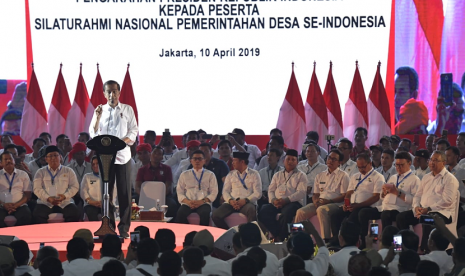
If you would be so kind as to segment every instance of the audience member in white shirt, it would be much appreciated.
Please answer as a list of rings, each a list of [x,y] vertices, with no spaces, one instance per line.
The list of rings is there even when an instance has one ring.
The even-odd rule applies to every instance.
[[[447,148],[445,152],[446,158],[446,167],[449,172],[455,176],[459,184],[459,190],[461,194],[465,193],[465,188],[464,184],[465,176],[465,169],[458,166],[458,160],[460,153],[458,148],[454,146],[450,146],[452,147]]]
[[[248,166],[251,170],[255,167],[256,161],[261,155],[261,151],[260,150],[256,145],[248,144],[245,141],[245,137],[246,137],[245,133],[242,129],[236,128],[232,131],[233,137],[231,141],[234,146],[232,149],[234,153],[234,151],[242,151],[242,149],[249,153],[249,162]]]
[[[183,267],[186,273],[186,276],[199,276],[204,275],[202,272],[202,268],[205,266],[206,262],[204,259],[203,255],[203,251],[199,248],[195,247],[191,247],[186,249],[183,253]],[[207,275],[209,274],[204,274]]]
[[[122,245],[120,240],[118,236],[114,235],[106,235],[103,240],[101,245],[100,254],[100,259],[95,259],[94,262],[99,264],[103,268],[104,264],[111,260],[115,260],[120,261],[121,254],[123,254],[122,249]],[[126,270],[126,266],[124,263],[123,265]],[[129,246],[133,246],[132,244]]]
[[[41,262],[49,257],[51,257],[57,259],[59,258],[59,254],[57,250],[54,247],[50,246],[44,246],[38,250],[33,265],[34,270],[28,273],[34,276],[40,276],[39,265],[40,267]]]
[[[25,160],[24,161],[25,163],[29,163],[39,157],[39,150],[47,143],[41,138],[37,138],[33,140],[33,144],[32,146],[33,152],[29,154],[26,154]]]
[[[349,176],[343,171],[339,169],[340,162],[342,161],[343,157],[342,153],[338,150],[334,149],[329,154],[327,160],[328,169],[318,174],[315,179],[315,191],[313,195],[313,202],[298,210],[295,217],[295,223],[309,219],[315,215],[317,215],[320,222],[321,233],[325,239],[329,239],[331,236],[330,220],[333,213],[341,206],[346,194],[349,183]]]
[[[255,260],[250,257],[246,255],[243,255],[239,257],[234,259],[233,259],[232,263],[231,268],[232,275],[236,276],[243,275],[254,276],[258,276],[258,268]]]
[[[283,137],[279,136],[273,136],[270,138],[269,145],[269,150],[273,149],[277,149],[281,154],[279,154],[280,157],[278,161],[278,165],[282,166],[284,165],[284,161],[286,154],[284,151],[284,141]],[[260,163],[255,165],[254,169],[258,171],[269,166],[268,158],[267,154],[261,158]]]
[[[31,272],[28,273],[31,275],[77,275],[75,274],[65,274],[64,265],[58,258],[54,257],[50,257],[41,262],[41,263],[38,269],[35,270]]]
[[[303,259],[300,256],[291,254],[293,255],[288,256],[283,262],[283,266],[279,268],[277,275],[280,276],[289,276],[295,271],[300,271],[304,270],[305,272],[305,263]]]
[[[319,144],[319,137],[320,139],[318,132],[314,131],[309,131],[306,135],[306,142],[310,141],[314,141],[317,144]],[[319,146],[320,150],[319,152],[319,156],[323,161],[325,160],[327,155],[328,155],[328,151],[323,148],[324,147]]]
[[[23,240],[13,240],[9,245],[13,252],[13,255],[15,259],[16,263],[15,274],[13,275],[22,275],[31,272],[35,269],[31,266],[27,264],[29,264],[29,247],[27,243]]]
[[[439,230],[433,229],[429,236],[428,245],[430,251],[432,251],[428,254],[420,256],[420,260],[429,260],[437,263],[440,269],[440,275],[444,275],[446,273],[450,273],[454,266],[453,258],[445,251],[450,243],[446,236],[442,234]]]
[[[0,148],[0,154],[4,152],[4,150],[7,145],[14,144],[13,140],[11,135],[7,134],[3,134],[5,135],[2,135],[0,140],[1,142],[0,141],[2,148],[1,150]]]
[[[420,275],[437,276],[444,275],[446,274],[442,274],[442,270],[441,269],[436,261],[426,260],[422,260],[418,263],[416,271],[416,275]]]
[[[430,155],[429,151],[424,149],[420,149],[415,152],[415,156],[413,162],[415,169],[414,174],[421,180],[426,174],[430,173],[430,169],[428,165],[428,162]]]
[[[266,266],[266,253],[261,247],[257,246],[256,246],[254,247],[253,247],[249,250],[248,251],[246,256],[250,257],[251,258],[256,262],[257,270],[258,275],[261,275],[263,271],[263,270]]]
[[[316,143],[310,142],[305,149],[305,154],[307,159],[304,163],[300,163],[297,167],[299,170],[306,174],[307,178],[307,197],[311,197],[314,192],[314,185],[315,177],[320,173],[326,170],[327,166],[323,163],[320,163],[318,160],[320,147]]]
[[[350,178],[354,174],[358,173],[357,164],[356,162],[350,159],[350,155],[351,155],[353,149],[353,145],[351,141],[346,138],[341,138],[337,144],[336,143],[337,148],[344,156],[344,157],[340,165],[340,169],[348,174]]]
[[[177,190],[178,199],[181,205],[177,212],[176,221],[179,223],[183,223],[188,224],[187,216],[193,212],[196,212],[200,218],[200,225],[209,226],[211,207],[211,203],[215,200],[218,193],[218,184],[214,173],[203,168],[205,161],[205,155],[203,151],[198,150],[193,152],[191,159],[191,162],[193,169],[185,171],[180,176],[176,190]]]
[[[208,230],[204,229],[196,233],[193,239],[192,244],[193,246],[198,247],[203,250],[203,258],[205,262],[205,266],[202,267],[202,274],[207,275],[230,276],[231,272],[230,264],[227,262],[211,256],[209,255],[213,252],[214,246],[214,239],[212,235]]]
[[[235,258],[228,260],[228,263],[232,263],[236,260],[242,256],[245,256],[252,247],[260,245],[262,240],[260,228],[256,224],[249,222],[250,223],[243,224],[239,226],[239,232],[241,239],[242,247],[243,251],[236,256]],[[266,261],[266,266],[263,270],[261,276],[275,276],[278,269],[278,260],[275,254],[265,250],[267,256]],[[234,272],[234,267],[232,269]]]
[[[93,261],[88,260],[90,255],[87,242],[81,238],[73,238],[68,242],[67,247],[67,255],[68,263],[63,264],[64,275],[71,275],[76,276],[87,275],[91,275],[101,269],[101,265]]]
[[[196,140],[192,140],[187,143],[186,147],[188,159],[182,159],[178,166],[176,171],[172,171],[173,173],[173,182],[174,186],[176,186],[180,176],[184,171],[186,171],[191,163],[191,159],[193,152],[199,150],[200,142],[201,141]]]
[[[269,202],[268,195],[268,189],[275,174],[283,169],[283,167],[278,165],[278,161],[280,158],[279,154],[281,153],[276,149],[272,149],[267,153],[269,166],[260,170],[259,173],[262,184],[262,197],[258,201],[258,206],[260,210],[261,207]]]
[[[420,261],[420,258],[416,252],[417,251],[411,250],[404,250],[399,254],[398,269],[398,275],[403,276],[414,276],[416,275],[417,267]]]
[[[396,220],[396,216],[401,212],[411,210],[413,198],[415,195],[420,184],[420,180],[413,173],[410,169],[411,162],[410,155],[404,151],[400,153],[396,154],[396,169],[398,174],[393,176],[389,179],[388,183],[383,185],[381,196],[382,204],[372,208],[368,208],[361,210],[359,215],[360,223],[363,226],[367,225],[370,220],[382,219],[382,228],[392,224],[392,222]],[[362,237],[365,237],[369,233],[362,228]],[[362,248],[364,244],[362,241]]]
[[[400,213],[396,219],[398,229],[408,229],[410,225],[415,225],[419,223],[419,219],[421,215],[432,214],[437,214],[443,218],[446,224],[452,223],[452,215],[456,212],[457,204],[456,200],[459,187],[457,179],[445,169],[445,153],[438,151],[434,151],[429,162],[431,173],[424,176],[413,200],[412,206],[413,212],[411,210]],[[426,250],[426,243],[429,233],[432,229],[423,225],[423,237],[422,248]]]
[[[353,253],[352,252],[358,253],[360,251],[356,245],[359,240],[360,230],[360,226],[356,223],[348,220],[341,224],[340,232],[337,237],[339,243],[343,248],[329,257],[332,266],[334,270],[336,276],[348,276],[348,264],[349,260]]]
[[[305,204],[305,200],[307,181],[305,174],[297,169],[297,162],[298,155],[297,151],[293,149],[288,149],[284,165],[286,169],[275,174],[269,187],[268,192],[269,204],[263,206],[259,212],[258,218],[276,239],[283,241],[288,235],[288,223],[291,223],[296,212],[300,208]],[[278,213],[282,213],[278,221],[276,218]]]
[[[158,261],[159,263],[159,267],[157,270],[158,275],[163,276],[175,276],[179,275],[183,273],[182,264],[182,260],[178,253],[177,253],[173,251],[169,251],[162,253]]]
[[[153,275],[157,275],[158,266],[157,261],[160,250],[158,243],[154,239],[150,238],[145,238],[138,243],[136,250],[137,254],[136,256],[138,265],[134,269],[127,270],[126,275],[129,276],[143,276],[148,274]],[[134,246],[132,243],[130,246]]]
[[[176,172],[181,161],[188,158],[187,150],[188,149],[184,148],[173,154],[173,156],[163,163],[166,165],[170,166],[173,172]],[[188,132],[186,138],[186,144],[190,141],[197,140],[197,142],[200,138],[200,137],[197,131],[193,130]]]
[[[370,151],[371,151],[372,165],[375,170],[382,167],[381,158],[381,157],[383,150],[381,146],[377,145],[373,145],[369,147]]]
[[[342,221],[346,216],[350,222],[351,221],[361,225],[361,236],[365,237],[368,231],[367,222],[363,221],[360,215],[361,210],[368,208],[376,208],[381,202],[379,201],[384,181],[384,177],[372,168],[370,157],[365,153],[357,155],[357,165],[360,172],[353,175],[350,180],[345,199],[350,200],[350,205],[344,203],[341,208],[334,212],[331,218],[331,228],[333,235],[333,244],[337,246],[337,242],[336,238]],[[363,239],[361,247],[364,247],[364,241]]]
[[[385,182],[387,182],[391,176],[392,176],[398,173],[397,172],[394,165],[393,166],[394,158],[394,151],[390,149],[385,149],[387,150],[383,150],[383,152],[381,156],[381,166],[375,170],[384,176]]]

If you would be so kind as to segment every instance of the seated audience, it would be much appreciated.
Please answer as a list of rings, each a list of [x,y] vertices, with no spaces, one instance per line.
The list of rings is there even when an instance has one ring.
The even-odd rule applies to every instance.
[[[94,276],[125,276],[126,274],[126,270],[124,266],[120,261],[116,260],[110,260],[104,264],[101,271],[94,273]]]
[[[170,166],[172,170],[172,172],[176,172],[177,169],[182,159],[190,158],[187,154],[187,150],[188,149],[184,148],[173,154],[171,158],[164,162],[164,164]],[[186,144],[190,141],[197,140],[197,142],[200,138],[200,137],[197,131],[193,130],[195,131],[190,131],[187,133],[186,140]]]
[[[343,160],[340,163],[340,169],[348,174],[350,178],[353,174],[354,174],[358,172],[357,165],[357,163],[350,158],[353,149],[353,145],[351,141],[346,138],[341,138],[336,145],[337,148],[344,156]]]
[[[317,144],[313,142],[309,142],[305,149],[305,155],[307,159],[305,162],[302,162],[296,167],[301,171],[306,174],[307,178],[307,197],[311,197],[311,195],[315,192],[314,188],[314,184],[315,178],[318,174],[326,170],[327,166],[323,163],[319,162],[318,158],[320,155],[320,151],[319,153],[320,148]]]
[[[183,256],[183,267],[186,273],[186,275],[203,275],[202,270],[206,263],[203,257],[203,253],[202,250],[196,247],[192,247],[185,250]]]
[[[440,271],[440,275],[443,275],[447,273],[450,273],[454,265],[453,260],[451,256],[447,254],[446,250],[450,243],[448,239],[437,229],[433,229],[429,236],[428,245],[430,253],[425,255],[420,256],[420,260],[429,260],[435,262],[439,267]]]
[[[91,275],[101,269],[101,265],[93,261],[88,260],[90,256],[87,243],[84,239],[80,238],[73,238],[68,242],[67,247],[67,257],[68,263],[63,264],[64,275],[74,275],[78,276],[85,275]]]
[[[449,140],[443,139],[439,139],[436,144],[436,150],[438,151],[445,152],[446,149],[451,146],[449,142],[447,141]]]
[[[45,158],[47,146],[43,146],[39,151],[38,157],[32,161],[31,160],[28,164],[28,166],[31,172],[32,177],[34,178],[37,171],[44,166],[48,165],[47,164],[46,158]]]
[[[177,276],[183,274],[182,263],[181,257],[175,252],[173,251],[167,251],[162,253],[160,257],[158,262],[159,266],[157,270],[158,275],[163,276]]]
[[[372,162],[372,167],[376,170],[380,168],[382,168],[381,160],[381,156],[383,151],[382,147],[378,145],[372,145],[370,147]]]
[[[69,138],[66,134],[61,134],[57,136],[56,141],[56,145],[60,151],[59,152],[62,156],[61,163],[66,166],[70,163],[69,157],[69,153],[72,149],[72,145]]]
[[[56,257],[48,257],[42,261],[38,269],[40,271],[40,275],[43,276],[59,276],[64,275],[65,272],[63,268],[62,264],[58,258]]]
[[[84,211],[89,221],[99,221],[98,214],[101,214],[103,201],[102,200],[102,184],[101,177],[99,173],[99,166],[97,156],[94,156],[91,161],[92,173],[85,174],[82,180],[81,185],[80,194],[81,192],[81,198],[85,201],[84,206]]]
[[[182,257],[183,255],[184,250],[192,246],[193,246],[193,240],[194,236],[199,232],[196,231],[192,231],[188,233],[185,236],[183,244],[183,249],[177,253]]]
[[[33,266],[29,266],[29,247],[27,243],[23,240],[15,240],[10,243],[10,247],[13,251],[13,255],[16,262],[15,275],[22,275],[26,273],[28,273],[34,270]]]
[[[175,234],[171,229],[167,229],[161,228],[163,229],[158,229],[158,230],[155,235],[155,240],[158,244],[160,253],[163,253],[167,251],[173,251],[176,247],[176,239]]]
[[[150,238],[147,238],[140,241],[137,245],[137,261],[138,265],[134,268],[127,271],[127,276],[136,276],[155,275],[157,274],[158,266],[157,262],[158,256],[160,252],[160,248],[155,240]]]
[[[390,137],[388,136],[384,136],[380,139],[379,143],[383,150],[384,152],[384,150],[388,150],[388,149],[392,150],[390,139]]]
[[[306,135],[306,142],[312,141],[317,144],[319,144],[319,137],[320,139],[318,132],[314,131],[309,131]],[[328,153],[326,149],[320,146],[319,147],[319,152],[320,156],[319,160],[325,160]]]
[[[116,260],[119,261],[122,256],[120,255],[124,254],[122,251],[122,245],[120,240],[118,236],[116,235],[111,235],[107,234],[104,238],[101,245],[102,245],[100,249],[100,259],[94,261],[99,264],[103,267],[106,263],[112,260]],[[123,267],[125,267],[124,264]]]
[[[189,168],[191,164],[190,165],[192,154],[197,150],[199,150],[200,142],[201,141],[195,140],[191,140],[193,141],[189,141],[186,145],[187,153],[188,158],[181,160],[178,167],[177,167],[176,171],[173,171],[173,183],[176,187],[176,185],[179,180],[180,174],[185,171]]]
[[[408,249],[410,250],[404,250],[399,254],[398,271],[400,276],[405,275],[403,276],[414,275],[415,272],[420,261],[420,258],[417,253],[413,250]]]
[[[331,237],[330,219],[333,213],[342,205],[349,183],[349,176],[339,168],[340,163],[343,159],[342,153],[336,149],[332,149],[327,158],[327,169],[316,176],[315,181],[313,197],[313,202],[298,210],[295,216],[295,222],[297,223],[317,215],[320,222],[320,227],[323,238],[328,239]]]
[[[228,140],[222,140],[218,143],[217,147],[218,151],[219,159],[225,162],[230,170],[230,171],[234,170],[232,163],[233,160],[232,155],[232,145],[230,141]]]
[[[367,252],[363,251],[361,251],[351,256],[348,262],[348,274],[352,276],[367,276],[372,266],[370,259],[367,256]]]
[[[264,224],[276,240],[280,240],[283,241],[288,235],[288,223],[291,223],[296,211],[304,205],[306,192],[307,180],[305,174],[297,169],[298,158],[298,154],[296,150],[290,149],[287,152],[284,167],[286,169],[275,174],[269,187],[268,192],[269,204],[263,206],[258,215],[259,221]],[[279,212],[281,215],[277,221],[276,217]]]
[[[204,229],[196,233],[192,241],[192,245],[201,249],[203,253],[205,264],[202,268],[202,274],[207,275],[230,276],[231,271],[230,264],[225,261],[212,257],[211,254],[213,253],[214,245],[214,239],[212,235],[209,231]]]
[[[208,226],[210,221],[211,203],[217,198],[218,190],[217,180],[214,173],[203,168],[205,161],[205,155],[203,151],[198,150],[193,153],[191,160],[191,164],[193,165],[193,169],[183,172],[180,177],[177,187],[177,193],[179,202],[181,206],[178,210],[176,220],[179,223],[188,223],[187,216],[193,212],[196,212],[200,218],[200,225]]]
[[[245,141],[245,137],[246,137],[245,133],[242,129],[236,128],[232,131],[233,138],[232,143],[235,144],[237,143],[239,145],[234,145],[233,149],[232,147],[233,152],[237,151],[241,151],[240,147],[242,147],[245,151],[245,152],[249,153],[248,166],[251,169],[253,169],[255,165],[255,160],[259,158],[261,156],[261,152],[260,150],[256,145],[248,144]]]
[[[38,250],[36,256],[34,260],[33,266],[34,270],[28,273],[32,276],[40,276],[40,272],[39,267],[42,261],[49,257],[53,257],[57,259],[59,258],[59,256],[58,252],[54,247],[50,246],[44,246]]]
[[[427,174],[431,172],[428,164],[430,155],[429,151],[424,149],[420,149],[415,152],[415,156],[414,159],[413,164],[415,168],[414,174],[421,180]]]
[[[27,203],[31,198],[31,182],[26,172],[15,168],[15,160],[13,156],[10,152],[6,151],[0,154],[1,164],[4,168],[0,171],[0,175],[4,175],[4,177],[0,177],[0,227],[6,227],[4,220],[6,216],[14,216],[16,219],[16,226],[27,225],[31,223],[32,219],[31,212],[27,204]]]
[[[358,253],[360,251],[356,246],[359,240],[360,230],[360,226],[356,223],[348,220],[342,223],[340,231],[338,237],[337,237],[342,248],[337,252],[330,256],[330,262],[333,268],[336,275],[348,275],[348,263],[351,256],[352,252]]]
[[[258,272],[257,267],[254,260],[250,257],[246,256],[241,256],[233,260],[231,269],[232,273],[232,276],[258,276]]]
[[[268,196],[268,189],[272,179],[275,174],[276,173],[283,169],[283,167],[278,165],[278,162],[280,158],[280,151],[276,149],[270,149],[267,154],[268,160],[269,165],[267,167],[263,168],[259,171],[260,177],[262,184],[262,195],[258,202],[259,211],[263,205],[268,204],[269,201]]]
[[[367,136],[368,132],[366,128],[360,127],[359,127],[355,129],[353,141],[355,144],[350,155],[350,159],[354,161],[356,161],[357,156],[360,154],[364,153],[368,155],[368,156],[372,156],[371,155],[370,149],[366,146]]]
[[[381,155],[381,165],[380,167],[375,170],[384,176],[385,182],[387,182],[391,176],[397,174],[394,164],[394,151],[391,149],[387,149],[383,151]]]
[[[247,256],[252,258],[255,261],[257,269],[258,274],[260,275],[265,267],[266,267],[266,253],[263,249],[258,246],[255,246],[248,251]]]
[[[217,227],[225,229],[230,229],[224,219],[233,213],[238,212],[244,214],[247,218],[247,222],[255,221],[257,212],[256,207],[257,201],[261,196],[262,189],[260,176],[258,172],[248,167],[249,157],[249,153],[236,151],[237,152],[233,152],[233,165],[235,169],[227,174],[224,187],[223,188],[223,197],[226,202],[212,212],[212,219]]]
[[[278,165],[282,166],[284,165],[284,161],[286,154],[284,151],[284,140],[282,136],[272,136],[270,137],[269,146],[269,150],[274,149],[278,150],[280,154],[279,155],[280,157],[278,161]],[[258,171],[269,166],[268,158],[267,154],[261,158],[260,163],[255,165],[254,169]]]
[[[421,260],[418,264],[416,272],[416,275],[419,276],[423,275],[434,276],[444,275],[441,270],[441,272],[440,273],[440,268],[438,264],[436,262],[428,260]]]
[[[283,263],[282,272],[284,276],[288,276],[293,272],[299,270],[305,270],[305,264],[303,260],[300,256],[292,254],[285,259]]]

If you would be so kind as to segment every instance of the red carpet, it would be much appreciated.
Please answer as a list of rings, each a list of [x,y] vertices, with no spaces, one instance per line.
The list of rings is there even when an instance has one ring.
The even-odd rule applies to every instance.
[[[47,245],[55,247],[59,251],[61,261],[66,260],[66,247],[67,243],[72,237],[75,231],[82,228],[89,229],[93,234],[100,226],[102,222],[76,222],[72,223],[56,223],[35,225],[1,228],[0,235],[6,235],[15,236],[27,242],[31,251],[35,256],[41,242],[43,242]],[[192,231],[199,231],[207,228],[213,236],[215,240],[221,236],[226,230],[214,227],[208,227],[196,225],[169,223],[145,222],[133,222],[131,225],[131,231],[138,226],[143,225],[149,228],[152,239],[159,228],[169,228],[176,234],[176,251],[181,250],[185,235]],[[100,251],[101,244],[96,243],[93,253],[93,258],[100,258]],[[121,249],[126,253],[130,240],[126,238]]]

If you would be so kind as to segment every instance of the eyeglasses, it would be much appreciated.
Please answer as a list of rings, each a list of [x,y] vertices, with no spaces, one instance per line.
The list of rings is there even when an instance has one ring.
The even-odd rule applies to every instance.
[[[201,161],[205,158],[201,157],[194,157],[192,158],[190,159],[192,160],[197,161]]]
[[[50,154],[52,155],[47,155],[46,158],[57,158],[61,155],[57,154]]]
[[[339,161],[339,158],[336,158],[330,157],[329,156],[327,157],[328,161],[336,162]]]
[[[396,167],[400,168],[406,165],[406,163],[402,163],[404,164],[395,164]]]

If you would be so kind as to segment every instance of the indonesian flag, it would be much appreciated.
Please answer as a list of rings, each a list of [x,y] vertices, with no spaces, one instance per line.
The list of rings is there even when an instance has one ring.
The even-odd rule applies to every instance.
[[[60,69],[57,80],[51,104],[49,110],[49,132],[54,139],[60,134],[64,134],[65,128],[66,120],[68,113],[71,108],[71,104],[69,98],[68,92],[66,86],[62,73],[62,64],[60,64]]]
[[[448,0],[444,22],[442,39],[440,71],[442,73],[452,73],[454,82],[460,85],[462,81],[462,75],[465,71],[465,27],[465,17],[464,13],[465,9],[465,1],[461,0]]]
[[[396,46],[395,67],[408,66],[412,67],[417,71],[419,78],[418,101],[423,101],[428,108],[429,117],[433,122],[436,117],[437,96],[440,89],[440,73],[439,69],[441,54],[441,45],[444,20],[442,0],[430,0],[426,1],[414,0],[401,0],[396,2],[396,10],[401,12],[396,12],[395,17],[395,40]],[[459,6],[454,6],[459,17],[463,17],[463,8],[461,11]],[[463,28],[462,24],[459,28]]]
[[[326,104],[328,117],[328,134],[335,136],[336,141],[342,137],[343,137],[343,129],[342,114],[336,88],[332,74],[332,62],[330,62],[330,68],[323,96]]]
[[[294,63],[292,63],[292,72],[289,85],[284,101],[280,109],[277,126],[282,131],[284,140],[287,146],[291,149],[295,149],[300,153],[300,149],[305,141],[306,136],[305,113],[301,95],[294,73]]]
[[[76,143],[79,133],[85,131],[89,131],[85,127],[85,123],[86,113],[89,101],[88,92],[82,74],[82,63],[80,66],[80,72],[77,85],[76,92],[73,104],[68,114],[65,127],[65,132],[69,137],[72,144]]]
[[[343,128],[344,137],[349,138],[353,143],[354,132],[357,127],[361,127],[368,128],[368,123],[367,104],[363,86],[360,74],[358,67],[358,60],[356,63],[356,68],[348,99],[345,105],[344,118],[344,130]]]
[[[328,117],[327,110],[326,106],[319,83],[316,74],[316,63],[314,63],[314,70],[311,79],[310,85],[308,91],[305,107],[305,116],[306,128],[307,132],[310,131],[315,131],[320,135],[319,144],[322,147],[326,147],[326,141],[321,136],[328,134]]]
[[[138,123],[138,114],[137,107],[133,90],[132,83],[129,72],[129,67],[130,65],[128,64],[126,73],[121,89],[120,102],[130,105],[133,109],[135,114],[136,120]]]
[[[368,145],[373,145],[378,144],[382,136],[391,136],[391,117],[389,104],[387,94],[380,73],[380,67],[381,63],[379,62],[377,67],[377,71],[373,83],[369,96],[367,104],[368,110],[368,114],[370,114],[368,133]]]
[[[32,146],[34,139],[39,137],[42,132],[48,132],[47,121],[48,117],[44,102],[40,88],[34,69],[32,64],[32,69],[29,86],[27,97],[24,105],[21,124],[21,137],[27,145]]]
[[[102,104],[102,105],[107,103],[107,101],[104,96],[102,79],[99,70],[99,64],[97,64],[97,75],[95,80],[93,89],[90,101],[87,107],[85,123],[84,128],[85,131],[88,131],[95,109],[98,105]]]

